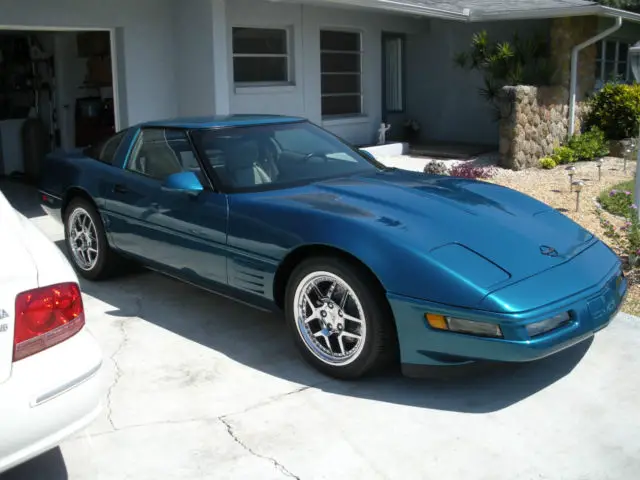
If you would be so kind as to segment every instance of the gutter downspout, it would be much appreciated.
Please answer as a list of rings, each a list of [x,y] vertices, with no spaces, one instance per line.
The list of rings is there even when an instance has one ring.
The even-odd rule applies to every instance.
[[[614,25],[593,37],[573,47],[571,55],[570,86],[569,121],[568,136],[569,138],[573,136],[575,132],[575,120],[576,98],[578,67],[578,56],[580,51],[589,46],[603,39],[621,28],[622,24],[622,16],[616,16]]]

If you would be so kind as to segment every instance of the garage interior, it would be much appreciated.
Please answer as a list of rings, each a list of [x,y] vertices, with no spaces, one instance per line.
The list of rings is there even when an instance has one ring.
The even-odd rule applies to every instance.
[[[36,182],[42,162],[47,154],[58,149],[69,150],[85,147],[97,143],[115,133],[114,73],[112,67],[110,31],[39,31],[1,30],[0,35],[0,176],[19,178],[29,182]]]

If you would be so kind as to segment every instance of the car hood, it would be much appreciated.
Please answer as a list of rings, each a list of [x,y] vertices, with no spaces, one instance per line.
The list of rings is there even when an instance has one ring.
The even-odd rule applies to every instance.
[[[374,225],[388,236],[396,236],[398,241],[447,268],[470,275],[483,275],[483,269],[490,278],[481,280],[485,288],[492,282],[517,281],[568,261],[590,245],[595,240],[592,234],[562,214],[543,203],[516,191],[487,182],[451,177],[433,176],[401,171],[391,171],[319,182],[309,186],[294,196],[295,200],[331,215],[350,217],[354,220]],[[495,267],[474,269],[480,255],[483,262],[491,262]]]

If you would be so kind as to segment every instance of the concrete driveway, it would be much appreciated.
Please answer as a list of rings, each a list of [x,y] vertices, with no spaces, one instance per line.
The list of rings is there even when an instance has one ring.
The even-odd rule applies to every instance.
[[[534,364],[499,367],[472,377],[446,381],[405,379],[393,371],[373,379],[351,383],[334,381],[320,375],[300,361],[289,340],[281,317],[268,315],[152,273],[138,273],[105,283],[83,282],[88,324],[105,351],[104,381],[109,385],[103,415],[88,429],[51,452],[0,477],[4,480],[120,479],[334,479],[338,478],[395,479],[617,479],[640,479],[640,321],[623,313],[591,342]],[[23,187],[4,183],[0,186],[12,202],[55,241],[62,240],[62,228],[33,205],[34,196]]]

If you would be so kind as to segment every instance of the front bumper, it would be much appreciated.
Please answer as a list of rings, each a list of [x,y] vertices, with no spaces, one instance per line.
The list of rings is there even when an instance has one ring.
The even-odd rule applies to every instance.
[[[62,223],[62,203],[63,203],[61,198],[46,191],[40,190],[38,194],[40,201],[40,205],[44,212],[48,215],[52,217],[59,222]]]
[[[414,370],[418,366],[446,366],[467,364],[479,361],[512,362],[525,362],[544,358],[584,341],[609,324],[618,312],[627,292],[627,281],[620,273],[620,268],[617,264],[599,284],[577,295],[547,306],[517,314],[502,314],[476,310],[461,309],[392,294],[387,295],[396,320],[403,370]],[[499,324],[504,338],[489,338],[433,329],[429,325],[424,316],[427,312],[485,322]],[[563,312],[570,312],[571,322],[531,339],[525,326],[554,316]]]
[[[85,328],[66,341],[14,364],[11,377],[0,385],[0,473],[37,456],[55,447],[62,441],[90,424],[98,415],[102,408],[106,386],[101,374],[102,353],[94,338]]]

